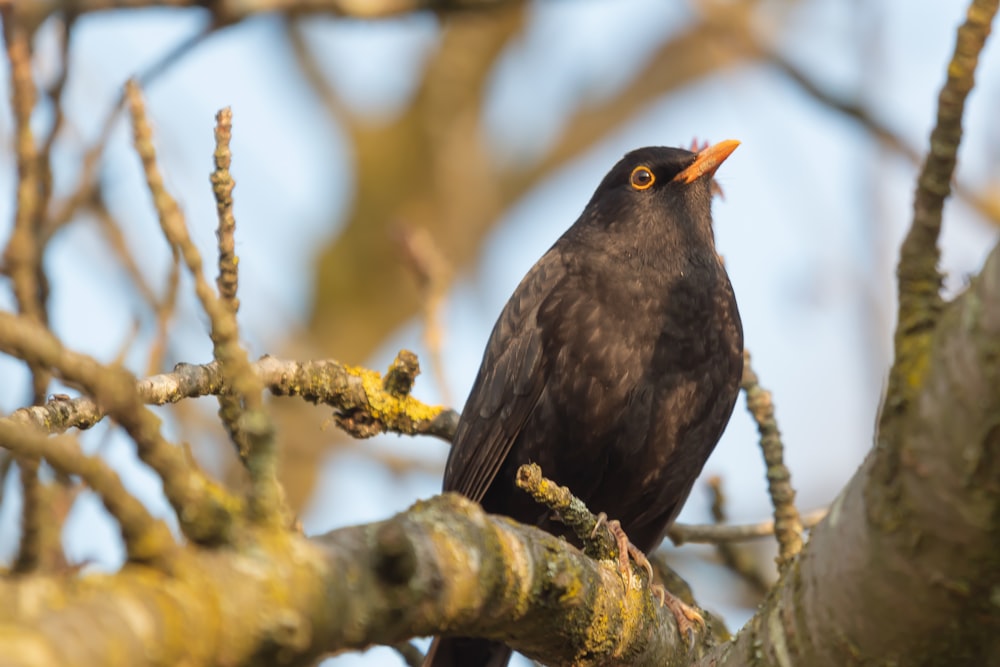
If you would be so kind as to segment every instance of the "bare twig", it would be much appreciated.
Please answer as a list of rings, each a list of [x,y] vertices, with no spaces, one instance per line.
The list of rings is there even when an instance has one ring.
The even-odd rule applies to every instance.
[[[15,123],[15,148],[18,179],[16,194],[17,202],[13,230],[3,254],[3,270],[10,277],[19,312],[41,325],[46,322],[47,283],[42,268],[42,246],[39,239],[39,222],[44,196],[44,182],[30,121],[36,100],[36,91],[32,75],[29,39],[26,29],[14,19],[12,7],[3,6],[3,31],[11,76],[12,103]],[[14,571],[22,573],[36,569],[41,559],[41,541],[43,514],[42,490],[36,461],[18,460],[22,490],[22,529],[18,552],[13,567]],[[32,381],[32,403],[37,404],[43,401],[51,377],[45,368],[29,363]]]
[[[391,432],[408,435],[431,435],[450,442],[457,422],[457,413],[439,406],[426,405],[410,395],[394,394],[387,390],[382,376],[375,371],[343,365],[333,360],[306,362],[289,361],[266,356],[251,365],[252,370],[272,393],[279,396],[301,396],[310,402],[324,404],[337,409],[340,425],[359,437]],[[135,394],[143,402],[155,405],[174,403],[186,398],[213,395],[232,391],[222,373],[218,361],[203,365],[180,364],[170,373],[153,376],[137,382],[134,387]],[[32,424],[48,433],[59,433],[71,428],[88,429],[105,417],[101,407],[88,397],[66,399],[59,397],[41,406],[22,408],[13,413],[8,419]],[[4,348],[0,335],[0,349]]]
[[[277,455],[273,422],[263,405],[262,386],[251,370],[246,352],[239,343],[235,312],[215,294],[204,275],[201,256],[189,235],[184,218],[176,201],[166,190],[156,159],[151,130],[138,84],[131,80],[126,86],[126,94],[133,123],[135,148],[142,161],[148,187],[151,192],[162,230],[170,245],[177,249],[194,281],[195,292],[210,321],[214,353],[231,383],[237,403],[225,401],[221,412],[227,427],[248,469],[251,481],[249,503],[251,515],[262,521],[284,521],[287,513],[281,488],[277,478]]]
[[[235,186],[235,182],[230,172],[231,159],[230,142],[232,131],[232,111],[228,107],[217,112],[215,133],[216,147],[214,155],[215,170],[210,177],[216,202],[219,224],[217,229],[219,274],[216,283],[220,297],[234,314],[239,310],[239,302],[237,297],[238,285],[238,259],[235,254],[235,222],[232,193]]]
[[[156,321],[156,334],[151,345],[147,365],[147,375],[155,374],[162,369],[162,361],[167,348],[167,336],[169,324],[176,308],[179,293],[180,275],[180,257],[176,248],[171,248],[172,259],[167,279],[166,290],[162,298],[157,297],[128,248],[119,224],[107,207],[100,194],[95,192],[95,200],[90,205],[90,209],[113,254],[118,258],[130,278],[130,285],[135,287],[143,301],[147,304]]]
[[[617,544],[609,530],[599,531],[600,519],[591,512],[584,502],[572,494],[571,490],[543,477],[541,468],[535,463],[520,466],[516,479],[517,486],[531,495],[534,500],[555,512],[561,521],[574,532],[584,546],[584,552],[596,560],[617,558]]]
[[[756,523],[750,524],[674,524],[667,533],[673,543],[679,545],[686,543],[697,543],[723,545],[739,542],[751,541],[775,536],[775,525],[773,520],[767,520]],[[828,508],[820,508],[806,513],[801,516],[802,527],[807,530],[812,528],[825,518],[828,513]]]
[[[0,445],[23,458],[43,458],[56,469],[68,475],[79,475],[100,498],[108,511],[119,523],[129,560],[145,562],[158,561],[176,545],[165,522],[152,517],[141,503],[124,488],[115,472],[101,459],[83,454],[75,440],[68,436],[50,437],[37,433],[30,427],[0,420]]]
[[[123,93],[114,102],[109,109],[97,138],[85,152],[81,160],[81,173],[77,181],[77,188],[56,207],[51,206],[42,231],[42,239],[46,242],[73,219],[79,209],[93,200],[99,189],[97,179],[102,156],[118,120],[119,115],[125,106],[125,97]],[[212,34],[217,26],[209,22],[203,30],[181,41],[135,78],[145,86],[151,85],[154,81]],[[88,3],[74,2],[72,8],[77,16],[98,9],[110,9],[104,6],[88,9]],[[23,11],[29,6],[41,7],[44,3],[21,3],[18,7],[18,11]],[[99,4],[105,0],[94,0]]]
[[[791,484],[791,475],[783,460],[783,449],[770,392],[762,388],[752,367],[749,352],[744,351],[744,369],[741,386],[746,396],[748,409],[757,424],[760,435],[760,443],[767,471],[768,489],[774,509],[775,533],[779,546],[777,561],[779,571],[784,572],[802,548],[802,525],[798,511],[794,505],[795,491]]]
[[[136,444],[139,458],[157,472],[163,483],[164,493],[176,512],[182,528],[189,538],[197,542],[223,542],[228,540],[232,519],[241,507],[238,501],[209,479],[188,466],[181,451],[169,443],[160,432],[160,420],[149,410],[143,406],[135,387],[136,379],[126,369],[105,366],[88,356],[67,350],[51,332],[27,318],[0,311],[0,351],[49,369],[67,383],[82,388],[94,397],[94,405],[105,411],[127,431]]]
[[[768,49],[762,45],[757,45],[777,70],[786,76],[803,91],[825,107],[840,113],[856,122],[871,134],[885,147],[914,164],[919,164],[922,158],[921,153],[898,133],[878,118],[872,110],[856,102],[840,98],[819,85],[795,64],[777,52]],[[956,194],[986,220],[995,225],[1000,224],[1000,206],[985,193],[977,192],[963,183],[956,181],[953,185]]]
[[[40,169],[42,184],[40,211],[46,211],[51,198],[53,186],[52,161],[52,150],[57,137],[63,126],[66,118],[62,103],[62,98],[69,73],[71,61],[69,57],[71,36],[77,15],[69,7],[59,23],[60,31],[60,68],[56,79],[48,89],[47,94],[50,100],[54,115],[51,128],[43,143],[40,153]]]
[[[423,228],[413,229],[402,224],[394,230],[393,237],[417,280],[422,294],[424,309],[424,339],[431,362],[432,371],[444,403],[452,404],[445,371],[442,352],[445,334],[442,319],[446,295],[451,279],[451,267],[427,229]]]

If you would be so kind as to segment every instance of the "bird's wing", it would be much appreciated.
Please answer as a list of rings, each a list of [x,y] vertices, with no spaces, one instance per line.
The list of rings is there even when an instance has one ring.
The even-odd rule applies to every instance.
[[[443,487],[444,491],[456,491],[479,503],[499,471],[528,418],[536,408],[545,385],[547,373],[544,364],[542,332],[536,321],[536,315],[540,304],[565,276],[565,268],[557,248],[552,248],[527,274],[506,305],[491,334],[480,369],[458,425],[445,472]]]

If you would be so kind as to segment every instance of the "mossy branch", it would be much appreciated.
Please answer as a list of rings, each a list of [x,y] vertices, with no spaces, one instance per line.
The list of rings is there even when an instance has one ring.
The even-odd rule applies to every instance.
[[[276,396],[301,396],[310,402],[331,406],[337,411],[337,423],[354,434],[368,436],[383,432],[411,435],[432,435],[445,440],[451,440],[458,415],[452,410],[426,404],[394,387],[399,371],[390,370],[385,381],[377,371],[345,365],[333,360],[298,362],[266,356],[249,365],[260,382]],[[174,403],[186,398],[224,394],[232,391],[223,376],[218,361],[202,365],[180,364],[171,372],[136,381],[134,386],[137,397],[146,404],[159,405]],[[58,394],[42,406],[27,407],[15,411],[7,420],[31,425],[48,433],[61,433],[71,428],[88,429],[104,418],[104,412],[95,401],[87,397],[72,398]],[[403,350],[399,356],[416,358],[410,352]]]
[[[938,244],[945,201],[950,194],[962,132],[962,122],[966,98],[973,88],[979,55],[991,30],[991,24],[998,9],[998,0],[972,0],[965,20],[958,30],[954,52],[947,70],[947,79],[939,94],[936,123],[930,137],[929,150],[917,181],[912,223],[902,245],[897,271],[899,308],[895,338],[895,359],[890,374],[882,421],[905,410],[911,395],[919,389],[927,369],[927,358],[931,336],[944,305],[940,293],[942,276],[938,269],[940,254]]]
[[[451,493],[421,503],[389,520],[337,530],[311,540],[282,530],[251,530],[242,536],[247,548],[236,550],[189,547],[176,556],[171,577],[136,565],[113,575],[91,576],[72,585],[56,577],[39,577],[32,582],[0,581],[0,654],[11,667],[59,664],[89,665],[220,664],[277,664],[307,664],[323,653],[395,643],[417,635],[445,632],[470,633],[511,640],[515,647],[549,664],[602,665],[685,665],[690,657],[674,626],[672,614],[656,604],[644,588],[625,591],[613,561],[597,562],[544,531],[485,514],[479,506]],[[68,627],[86,628],[97,617],[113,636],[64,631]],[[135,610],[141,609],[147,623],[133,623]]]

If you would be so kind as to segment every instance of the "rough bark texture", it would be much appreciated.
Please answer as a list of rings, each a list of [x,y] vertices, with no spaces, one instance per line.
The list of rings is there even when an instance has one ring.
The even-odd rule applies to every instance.
[[[454,494],[417,504],[407,512],[385,521],[337,530],[312,540],[273,529],[247,532],[235,548],[190,548],[177,555],[168,571],[132,565],[115,574],[75,578],[73,574],[0,581],[0,662],[6,667],[39,667],[60,664],[140,667],[144,665],[305,665],[322,653],[398,642],[413,636],[451,629],[511,640],[520,649],[552,663],[585,665],[687,665],[687,650],[677,634],[670,612],[657,606],[637,576],[627,592],[612,560],[596,562],[543,531],[486,514],[476,505]]]
[[[801,558],[775,588],[767,602],[719,659],[714,654],[698,664],[725,667],[756,665],[829,667],[857,664],[936,665],[995,665],[1000,658],[1000,606],[996,605],[1000,581],[1000,391],[1000,245],[964,294],[946,307],[932,341],[925,379],[904,419],[894,419],[892,432],[880,431],[876,447],[831,508],[828,518],[815,529]],[[897,446],[903,455],[886,480],[886,460]]]

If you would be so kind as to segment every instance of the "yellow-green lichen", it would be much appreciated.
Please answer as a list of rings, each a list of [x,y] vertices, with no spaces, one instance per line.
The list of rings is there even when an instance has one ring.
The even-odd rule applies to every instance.
[[[356,367],[345,367],[346,372],[360,378],[368,403],[368,407],[373,417],[384,422],[395,422],[402,418],[415,422],[431,421],[444,411],[444,406],[429,406],[410,396],[395,396],[384,390],[381,374],[377,371]]]

